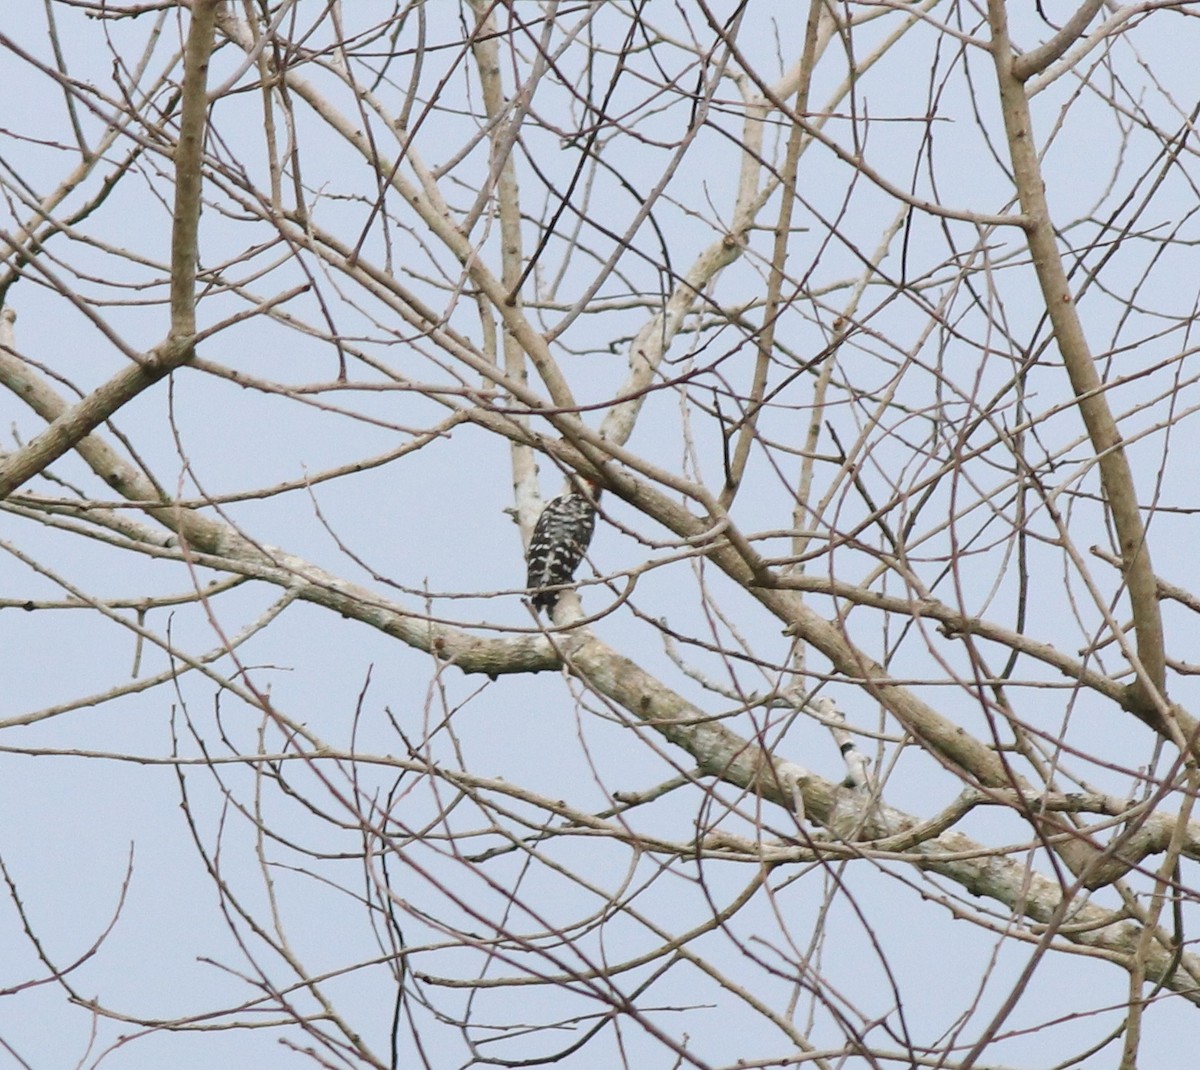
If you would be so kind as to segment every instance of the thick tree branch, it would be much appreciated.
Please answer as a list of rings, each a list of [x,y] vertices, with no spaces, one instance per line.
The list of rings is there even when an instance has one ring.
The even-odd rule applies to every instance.
[[[1103,0],[1084,0],[1083,4],[1051,40],[1015,58],[1012,65],[1012,75],[1022,83],[1060,58],[1082,35],[1103,4]]]
[[[127,367],[74,406],[55,417],[48,427],[26,446],[0,461],[0,499],[5,497],[68,451],[128,402],[192,357],[195,331],[195,286],[201,189],[202,159],[208,105],[206,90],[209,59],[213,48],[216,16],[222,0],[195,0],[184,56],[184,79],[179,141],[175,156],[175,204],[171,246],[171,320],[167,338],[140,362]]]
[[[500,225],[502,266],[501,279],[518,311],[524,308],[520,283],[525,274],[524,255],[521,228],[519,188],[512,153],[514,137],[501,144],[501,119],[506,109],[500,69],[499,46],[492,4],[471,0],[477,21],[477,31],[471,42],[480,78],[484,106],[490,123],[496,195]],[[534,452],[528,444],[512,439],[510,445],[517,514],[523,545],[527,543],[537,519],[540,496]],[[509,380],[528,385],[525,354],[510,330],[502,330],[501,337],[504,371]],[[493,313],[484,303],[480,313],[491,325]],[[529,418],[519,415],[512,418],[523,427],[528,427]]]
[[[1099,465],[1105,498],[1117,535],[1135,625],[1137,652],[1129,651],[1139,677],[1131,687],[1131,703],[1147,715],[1159,715],[1161,730],[1182,747],[1188,746],[1171,721],[1165,698],[1165,650],[1163,629],[1151,559],[1130,464],[1084,333],[1059,251],[1044,191],[1044,181],[1033,136],[1032,118],[1022,80],[1016,71],[1004,0],[988,0],[993,56],[1014,175],[1025,221],[1025,233],[1048,316]]]

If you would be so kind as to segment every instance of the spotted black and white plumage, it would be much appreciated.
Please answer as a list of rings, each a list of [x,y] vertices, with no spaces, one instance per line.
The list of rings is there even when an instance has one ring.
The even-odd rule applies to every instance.
[[[557,602],[559,591],[545,589],[569,584],[590,543],[595,527],[595,499],[600,493],[594,490],[590,495],[576,491],[556,497],[546,505],[538,519],[527,552],[528,573],[527,584],[534,607],[552,613]]]

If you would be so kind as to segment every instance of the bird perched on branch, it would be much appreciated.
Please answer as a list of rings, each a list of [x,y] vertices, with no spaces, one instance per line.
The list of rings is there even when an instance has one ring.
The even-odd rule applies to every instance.
[[[573,475],[570,480],[573,489],[547,503],[537,521],[527,552],[528,575],[527,584],[534,607],[552,613],[557,603],[559,588],[569,584],[590,543],[595,528],[595,504],[601,494],[596,484]]]

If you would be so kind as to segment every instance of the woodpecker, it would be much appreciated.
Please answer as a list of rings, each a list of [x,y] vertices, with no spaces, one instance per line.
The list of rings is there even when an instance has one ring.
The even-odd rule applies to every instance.
[[[537,521],[527,552],[528,573],[527,584],[535,609],[545,609],[549,615],[557,603],[559,591],[545,589],[569,584],[591,540],[595,525],[595,503],[601,491],[593,485],[573,477],[571,481],[575,489],[552,500],[545,506]]]

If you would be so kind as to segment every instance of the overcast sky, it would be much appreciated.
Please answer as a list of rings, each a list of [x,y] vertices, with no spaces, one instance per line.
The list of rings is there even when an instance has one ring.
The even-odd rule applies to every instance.
[[[561,673],[467,674],[371,626],[252,578],[194,597],[229,572],[99,541],[85,521],[15,504],[0,536],[0,636],[8,668],[0,738],[0,855],[10,887],[0,904],[0,1065],[118,1068],[307,1065],[311,1037],[278,1022],[277,995],[302,966],[380,1059],[390,1059],[396,992],[380,886],[388,882],[414,974],[472,978],[563,972],[628,961],[711,919],[757,879],[757,865],[636,850],[616,836],[563,836],[542,865],[517,852],[475,859],[548,820],[539,799],[591,814],[694,770],[696,760]],[[100,434],[184,501],[216,500],[205,514],[437,624],[496,641],[530,629],[508,441],[471,422],[394,458],[488,383],[403,322],[382,289],[288,245],[246,189],[270,190],[262,96],[243,51],[226,44],[212,60],[213,101],[200,247],[203,329],[299,286],[274,317],[245,318],[201,343],[200,360],[131,400]],[[791,302],[779,322],[769,405],[733,519],[771,556],[785,554],[815,375],[796,370],[822,350],[862,276],[861,328],[840,353],[820,447],[831,528],[856,533],[814,571],[866,583],[886,551],[868,499],[921,486],[977,411],[1008,430],[1040,412],[1035,445],[1075,549],[1110,544],[1093,461],[1053,347],[1028,373],[1020,407],[1006,390],[1016,362],[1045,342],[1044,307],[1018,234],[923,208],[904,218],[896,188],[929,205],[1001,215],[1013,197],[993,74],[973,47],[966,65],[950,59],[962,38],[986,36],[972,8],[932,6],[931,17],[872,66],[824,129],[843,152],[862,151],[875,182],[826,149],[803,156],[788,263]],[[696,51],[776,80],[798,57],[805,29],[797,8],[755,0],[726,56],[697,4],[648,5],[662,38],[630,44],[626,4],[560,6],[554,65],[531,95],[518,158],[527,256],[574,176],[594,105],[621,119],[603,137],[523,292],[592,430],[627,379],[629,345],[698,256],[734,224],[747,79],[719,81],[694,144],[674,156],[698,105]],[[1033,96],[1050,207],[1094,282],[1080,305],[1105,377],[1131,379],[1114,398],[1142,497],[1165,508],[1150,523],[1158,575],[1184,585],[1192,573],[1195,391],[1183,354],[1196,297],[1190,147],[1153,187],[1161,145],[1146,117],[1173,133],[1195,105],[1196,20],[1157,11],[1126,39],[1079,62],[1121,105],[1115,109],[1067,73]],[[84,5],[50,2],[75,105],[55,82],[46,7],[13,3],[1,31],[0,159],[7,237],[79,162],[74,123],[94,147],[115,104],[131,93],[140,117],[53,214],[78,212],[140,143],[130,171],[95,208],[56,235],[8,292],[18,353],[68,401],[97,388],[166,336],[173,177],[153,120],[180,71],[172,60],[188,18],[166,18],[138,90],[129,86],[157,14],[103,21]],[[959,1057],[1005,1001],[1035,949],[1002,905],[970,896],[993,928],[955,919],[948,883],[888,860],[792,864],[730,920],[686,945],[825,1048],[857,1030],[882,1049],[936,1048],[965,1014]],[[585,612],[610,606],[643,564],[632,598],[593,625],[601,640],[749,739],[762,727],[743,700],[786,681],[794,644],[783,625],[647,514],[608,494],[584,576],[619,575],[582,589]],[[580,1040],[619,995],[709,1067],[790,1054],[781,1032],[700,969],[654,960],[590,987],[458,989],[414,980],[398,1032],[399,1065],[476,1065],[450,1015],[471,1018],[478,1058],[528,1058]],[[1075,657],[1106,625],[1044,508],[1026,545],[1006,541],[1013,462],[999,438],[942,485],[913,523],[912,574],[946,576],[938,597],[999,620]],[[703,309],[671,345],[627,448],[648,466],[721,488],[724,426],[754,372],[754,337],[768,276],[777,196],[736,264],[705,280]],[[488,181],[480,86],[462,47],[471,12],[441,0],[370,39],[392,4],[342,4],[359,84],[373,74],[380,110],[416,124],[412,142],[461,219]],[[459,263],[395,193],[379,201],[380,176],[293,91],[295,130],[276,101],[280,159],[295,134],[310,219],[430,306],[474,346],[488,337]],[[1065,740],[1061,789],[1138,795],[1138,770],[1171,763],[1143,724],[1030,659],[1012,689],[1030,734]],[[1126,973],[1097,955],[1044,958],[980,1066],[1051,1067],[1116,1028],[1130,989]],[[967,656],[929,621],[886,624],[858,612],[846,632],[953,723],[992,743]],[[953,800],[963,781],[902,736],[865,690],[835,673],[828,686],[887,782],[886,803],[928,819]],[[629,829],[680,844],[713,830],[797,844],[802,821],[747,794],[689,786],[634,812]],[[836,739],[811,717],[777,718],[761,736],[778,754],[837,784],[846,773]],[[1139,1066],[1185,1066],[1195,1008],[1174,997],[1147,1010]],[[563,1065],[679,1065],[648,1027],[617,1024]],[[813,79],[811,113],[838,89],[848,48],[862,60],[900,24],[894,11],[828,47]],[[295,68],[392,159],[396,136],[308,55]],[[23,490],[115,506],[114,493],[71,454]],[[386,757],[415,758],[521,787],[530,798],[456,796],[453,782],[397,770]],[[957,827],[988,846],[1029,843],[1030,826],[1009,811],[981,807]],[[278,30],[302,49],[322,50],[333,32],[323,4],[299,0]],[[7,389],[0,413],[6,451],[34,439],[45,422]],[[1171,656],[1194,663],[1192,611],[1164,603]],[[92,1014],[70,994],[143,1020],[197,1017],[195,1029],[162,1030]],[[388,862],[356,816],[366,812],[409,834]],[[862,433],[861,477],[835,488],[836,450]],[[1013,38],[1030,47],[1054,31],[1015,4]],[[500,225],[485,218],[471,237],[499,276]],[[788,133],[773,117],[761,155],[778,168]],[[1127,224],[1121,205],[1145,201],[1110,258],[1096,242]],[[1172,699],[1194,709],[1195,686],[1185,670],[1171,676]],[[529,935],[529,947],[493,949],[488,934],[506,928]],[[988,248],[972,284],[955,276],[977,241]],[[505,91],[533,62],[501,50]],[[1112,642],[1088,663],[1117,677],[1124,663]],[[360,762],[302,759],[320,744],[364,756]],[[132,625],[207,666],[169,677],[182,664]],[[558,494],[563,475],[542,456],[542,496]],[[288,761],[256,766],[233,758],[290,751]],[[292,961],[259,938],[278,924]],[[281,997],[311,1015],[314,997],[300,990]],[[1082,1065],[1116,1066],[1119,1044]],[[622,47],[629,70],[605,98]],[[80,593],[110,605],[57,608]],[[232,658],[220,648],[262,624]],[[50,982],[38,946],[71,986]],[[1066,21],[1069,5],[1044,5],[1047,21]],[[1092,901],[1115,910],[1120,897],[1106,887]],[[830,665],[810,653],[811,687]],[[586,314],[564,321],[595,282]],[[1020,570],[1034,575],[1018,608]]]

